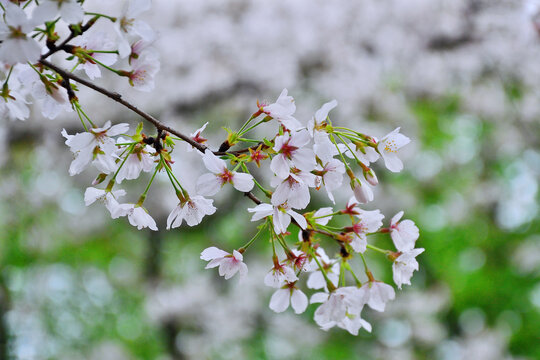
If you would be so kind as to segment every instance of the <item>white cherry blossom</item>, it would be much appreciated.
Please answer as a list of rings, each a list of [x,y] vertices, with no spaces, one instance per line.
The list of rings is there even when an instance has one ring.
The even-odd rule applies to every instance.
[[[402,161],[398,158],[397,153],[401,147],[405,146],[410,142],[409,138],[399,132],[400,128],[398,126],[395,130],[388,134],[378,143],[377,148],[383,159],[388,170],[395,172],[399,172],[403,169],[403,165]]]
[[[270,300],[269,306],[272,311],[279,313],[284,312],[288,308],[290,304],[296,314],[303,313],[306,309],[308,305],[308,299],[306,295],[299,289],[294,284],[288,284],[283,285],[283,288],[276,290],[272,296]]]
[[[330,259],[327,255],[323,248],[319,247],[316,251],[316,255],[319,262],[326,272],[328,279],[336,286],[338,285],[339,277],[340,266],[338,261]],[[325,289],[327,292],[327,284],[322,272],[314,259],[313,258],[306,267],[306,271],[312,271],[308,278],[307,283],[307,287],[313,289]],[[322,218],[317,220],[323,220]]]
[[[369,281],[363,285],[360,289],[362,291],[364,298],[366,304],[373,309],[380,312],[383,312],[385,308],[387,302],[395,298],[395,292],[393,288],[389,285],[385,283],[378,281]]]
[[[283,179],[287,178],[290,173],[290,168],[294,167],[304,171],[308,172],[314,169],[316,164],[313,150],[309,148],[305,147],[310,141],[310,137],[308,132],[304,130],[289,134],[289,133],[276,137],[275,142],[274,150],[277,154],[272,159],[270,167],[273,172],[279,177]]]
[[[351,185],[354,195],[356,199],[359,203],[364,204],[373,201],[374,197],[374,194],[370,184],[367,182],[363,176],[361,176],[352,181]]]
[[[113,218],[118,218],[121,212],[120,205],[117,199],[125,195],[126,194],[125,190],[121,189],[112,191],[109,191],[92,187],[88,187],[85,192],[84,197],[85,205],[88,206],[97,201],[102,202],[110,213]]]
[[[0,61],[13,65],[17,63],[24,63],[28,62],[33,63],[37,62],[41,54],[41,47],[33,38],[27,35],[36,27],[37,22],[28,18],[25,12],[19,7],[8,1],[3,3],[5,10],[3,14],[3,21],[0,21],[0,41],[2,41],[0,48]]]
[[[153,155],[156,151],[150,146],[142,146],[138,143],[131,153],[127,157],[124,162],[117,174],[116,178],[116,182],[120,184],[124,179],[129,180],[137,179],[140,175],[141,172],[151,172],[155,167],[155,158]],[[124,142],[120,138],[118,142]]]
[[[191,196],[184,201],[181,201],[173,210],[167,218],[167,229],[180,227],[184,219],[189,226],[194,226],[200,223],[205,215],[213,215],[216,211],[216,207],[213,206],[213,199],[207,199],[200,195]]]
[[[133,204],[120,204],[113,215],[112,214],[113,218],[121,216],[127,216],[130,224],[140,230],[144,228],[148,228],[154,231],[158,230],[155,220],[149,215],[146,209],[139,205]]]
[[[18,78],[25,87],[30,90],[33,98],[42,101],[42,115],[50,119],[54,119],[63,111],[72,111],[71,105],[68,96],[67,90],[62,86],[60,84],[51,82],[45,75],[41,76],[33,69],[28,67],[27,69],[20,72]]]
[[[293,97],[289,96],[287,89],[284,89],[279,96],[275,103],[270,104],[261,106],[261,110],[266,114],[276,120],[286,128],[293,131],[301,128],[302,124],[296,119],[292,116],[295,112],[296,108]]]
[[[411,285],[410,279],[412,278],[413,272],[419,269],[419,264],[415,258],[425,250],[424,248],[419,248],[405,251],[395,259],[392,266],[393,274],[393,280],[400,290],[403,284]]]
[[[333,192],[341,187],[343,180],[343,176],[345,172],[345,165],[340,160],[336,159],[331,159],[326,163],[322,169],[320,167],[316,170],[323,175],[318,176],[316,182],[318,188],[321,183],[325,187],[328,196],[331,201],[335,204],[335,200],[333,194]]]
[[[340,151],[345,154],[349,158],[361,161],[364,165],[368,166],[372,163],[377,161],[380,156],[377,152],[374,147],[359,142],[359,143],[355,145],[351,143],[347,143],[348,147],[343,144],[339,144]],[[353,149],[354,153],[350,153],[352,152],[348,149]]]
[[[326,121],[328,116],[328,113],[338,105],[337,100],[333,100],[322,105],[321,108],[316,111],[314,117],[308,121],[307,128],[312,137],[317,132],[324,132],[324,126],[326,125]]]
[[[136,18],[144,12],[148,11],[151,7],[151,0],[131,0],[126,2],[121,15],[117,17],[117,21],[115,23],[115,29],[118,35],[119,49],[119,53],[122,58],[129,56],[131,52],[131,48],[129,40],[129,36],[139,36],[146,41],[151,41],[155,37],[154,32],[150,26],[145,22]]]
[[[254,184],[252,175],[245,173],[236,173],[238,172],[228,170],[225,161],[214,155],[208,148],[202,156],[204,164],[211,173],[204,174],[199,177],[197,181],[197,192],[202,195],[209,196],[215,195],[225,184],[230,183],[236,190],[243,192],[248,192],[253,188]]]
[[[33,16],[41,22],[50,21],[54,19],[59,14],[64,21],[70,24],[76,24],[82,22],[84,15],[84,11],[81,5],[75,0],[46,0],[42,2],[41,1],[39,6],[34,9]]]
[[[111,122],[107,121],[103,127],[99,128],[93,128],[88,132],[78,133],[74,135],[69,135],[64,128],[61,133],[66,139],[65,144],[69,146],[75,157],[70,166],[69,173],[73,176],[82,172],[93,159],[95,154],[100,150],[105,154],[110,155],[114,154],[116,150],[115,140],[110,137],[126,133],[129,129],[129,125],[124,123],[118,124],[111,126]]]
[[[106,33],[102,32],[92,32],[83,34],[81,37],[74,38],[72,44],[78,46],[87,51],[89,55],[104,65],[111,66],[117,61],[118,55],[114,53],[93,52],[90,50],[103,51],[110,51],[115,50],[115,43],[110,39]],[[78,67],[84,70],[87,76],[91,79],[100,78],[101,74],[100,65],[93,61],[84,58],[83,61]]]
[[[231,254],[215,247],[209,247],[202,252],[200,258],[209,262],[204,269],[214,268],[219,266],[219,275],[224,277],[225,279],[229,279],[238,272],[241,279],[247,274],[248,270],[247,265],[243,261],[243,257],[241,253],[236,250]]]
[[[391,219],[390,230],[390,234],[395,246],[397,250],[402,252],[411,250],[415,247],[415,243],[419,236],[419,230],[413,221],[408,219],[401,221],[400,220],[404,214],[404,211],[400,211]]]
[[[275,233],[282,234],[286,233],[291,221],[292,216],[302,229],[306,229],[307,225],[306,219],[301,215],[292,210],[286,203],[278,206],[273,206],[270,204],[262,203],[253,208],[248,208],[248,212],[254,213],[250,221],[256,221],[271,215]]]
[[[308,172],[301,171],[297,169],[293,169],[293,170],[286,179],[282,180],[278,177],[274,177],[271,182],[271,186],[277,186],[277,187],[272,195],[271,202],[275,207],[286,202],[291,208],[302,209],[308,205],[310,201],[309,187],[314,187],[316,176]]]
[[[353,237],[350,244],[354,251],[362,253],[366,252],[367,242],[367,238],[366,234],[371,233],[378,231],[382,224],[382,219],[384,219],[384,215],[380,213],[380,210],[367,211],[361,209],[357,209],[357,214],[355,215],[359,220],[352,225],[351,229],[353,233]],[[352,201],[350,199],[349,203]]]
[[[5,118],[23,120],[27,119],[30,113],[30,111],[27,105],[28,103],[25,98],[24,95],[16,90],[9,89],[8,87],[4,87],[4,88],[0,90],[0,117]]]
[[[314,317],[315,322],[325,331],[335,326],[338,326],[347,330],[356,336],[359,329],[363,326],[367,331],[371,331],[371,325],[362,319],[361,320],[360,314],[365,303],[363,294],[358,288],[351,286],[338,288],[331,293],[317,293],[312,296],[310,303],[323,302],[315,312]]]

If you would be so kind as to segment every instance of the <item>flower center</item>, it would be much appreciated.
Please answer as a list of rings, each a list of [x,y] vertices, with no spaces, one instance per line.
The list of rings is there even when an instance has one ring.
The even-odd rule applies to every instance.
[[[222,186],[227,183],[232,183],[232,182],[234,175],[227,169],[226,168],[223,172],[217,175],[220,179],[221,183]]]
[[[288,143],[284,144],[280,150],[280,154],[281,153],[289,159],[291,159],[292,155],[298,148],[299,147],[292,146],[287,142]]]

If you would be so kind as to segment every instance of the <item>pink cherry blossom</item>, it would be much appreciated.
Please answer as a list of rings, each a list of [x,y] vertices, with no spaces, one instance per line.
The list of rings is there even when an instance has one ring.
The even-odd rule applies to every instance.
[[[310,137],[307,131],[303,130],[298,132],[288,133],[276,137],[275,142],[274,150],[277,154],[272,159],[270,167],[273,172],[279,177],[283,179],[287,178],[290,173],[290,168],[295,167],[301,170],[308,172],[314,169],[316,164],[313,150],[309,148],[305,147],[310,141]]]
[[[390,234],[395,246],[397,250],[402,252],[411,250],[415,247],[415,243],[419,236],[419,229],[412,220],[406,220],[400,221],[405,212],[401,211],[391,218],[390,230]]]
[[[248,271],[247,265],[243,261],[243,255],[235,249],[232,254],[228,253],[215,247],[209,247],[202,252],[200,257],[202,260],[209,261],[205,269],[213,268],[219,266],[219,275],[224,277],[225,279],[229,279],[237,273],[239,272],[240,278],[244,278]]]

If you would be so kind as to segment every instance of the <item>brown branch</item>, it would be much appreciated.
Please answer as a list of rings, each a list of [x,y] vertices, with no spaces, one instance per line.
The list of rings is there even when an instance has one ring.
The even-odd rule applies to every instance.
[[[159,130],[166,131],[174,135],[188,143],[203,153],[207,148],[207,147],[195,141],[188,136],[164,124],[151,115],[138,108],[122,98],[120,94],[113,92],[107,90],[61,68],[44,59],[39,62],[43,65],[56,72],[64,78],[73,80],[104,95],[126,107],[136,113],[144,119],[152,124]],[[248,152],[251,149],[255,150],[259,144],[256,146],[234,151],[213,151],[214,154],[218,156],[231,154],[233,155],[237,155]]]

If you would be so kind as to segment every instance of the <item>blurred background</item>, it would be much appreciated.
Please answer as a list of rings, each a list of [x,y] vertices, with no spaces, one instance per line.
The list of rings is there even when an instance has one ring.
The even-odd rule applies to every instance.
[[[242,246],[255,230],[245,210],[251,203],[226,190],[216,198],[218,212],[198,227],[156,232],[135,230],[124,219],[112,220],[100,205],[85,208],[82,194],[95,175],[91,170],[72,178],[67,171],[71,156],[59,131],[80,132],[80,123],[72,112],[52,121],[43,118],[37,107],[27,122],[3,121],[0,130],[0,358],[31,359],[412,359],[540,359],[540,231],[538,183],[540,176],[540,3],[505,0],[384,0],[344,1],[303,0],[289,1],[238,0],[156,1],[144,18],[160,34],[155,43],[162,62],[153,93],[136,93],[120,79],[107,76],[97,82],[118,92],[169,125],[189,134],[207,121],[209,144],[217,148],[227,135],[221,127],[238,128],[256,109],[256,99],[273,101],[284,87],[296,98],[297,118],[305,123],[323,103],[335,98],[340,104],[330,115],[333,122],[380,137],[397,127],[414,141],[404,149],[405,171],[395,175],[376,165],[380,182],[371,208],[380,208],[388,219],[400,209],[418,224],[421,234],[416,246],[427,249],[419,258],[420,270],[382,314],[365,310],[364,315],[373,325],[373,331],[355,337],[340,329],[320,331],[312,320],[313,307],[302,315],[272,313],[267,306],[272,290],[263,286],[262,279],[272,264],[264,240],[244,255],[250,271],[247,282],[225,281],[198,259],[200,251],[212,245],[228,250]],[[83,90],[79,96],[82,107],[97,122],[129,122],[134,128],[141,119],[100,95]],[[153,187],[146,202],[160,229],[177,200],[164,182]],[[175,170],[187,182],[203,173],[193,155],[177,150]],[[380,256],[367,258],[377,277],[391,281],[390,265]],[[116,12],[108,0],[85,1],[94,10]],[[135,199],[147,183],[144,179],[126,187]],[[329,203],[319,196],[313,205]]]

